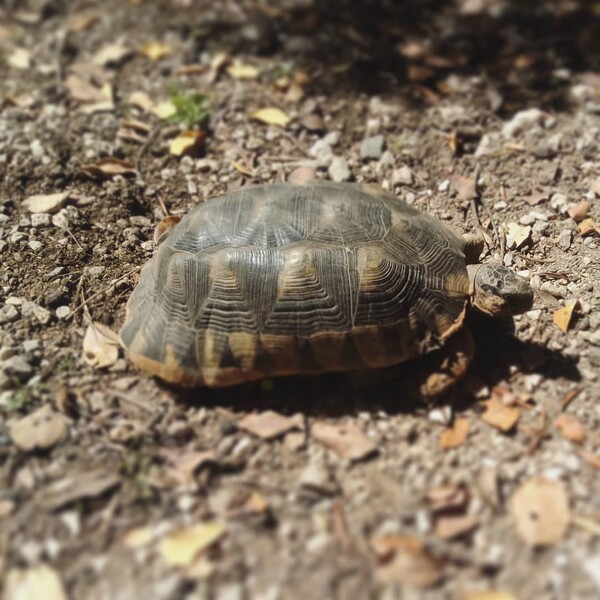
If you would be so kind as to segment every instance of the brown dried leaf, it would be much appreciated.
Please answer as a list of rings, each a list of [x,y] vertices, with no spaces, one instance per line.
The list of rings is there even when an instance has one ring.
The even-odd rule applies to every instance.
[[[559,329],[565,333],[568,331],[574,312],[580,307],[580,303],[578,299],[560,308],[555,311],[553,315],[553,319],[554,323]]]
[[[509,249],[518,249],[530,238],[532,227],[513,222],[505,224],[506,244]]]
[[[241,63],[235,63],[226,68],[226,72],[232,77],[236,79],[256,79],[259,75],[259,70],[254,66]]]
[[[96,369],[108,367],[115,363],[118,357],[119,351],[119,342],[118,335],[104,325],[100,323],[93,322],[88,325],[83,341],[83,358],[86,363]]]
[[[59,574],[49,566],[41,563],[40,565],[26,569],[12,569],[8,572],[4,589],[4,600],[32,600],[36,599],[53,600],[67,600],[67,596],[61,580]]]
[[[439,443],[441,449],[450,449],[459,447],[463,445],[468,437],[469,429],[469,423],[468,419],[458,418],[454,420],[451,426],[445,428],[442,432]]]
[[[503,591],[492,590],[488,591],[468,592],[463,595],[463,600],[518,600],[516,596],[509,592]]]
[[[294,184],[298,185],[302,185],[317,179],[316,171],[313,167],[305,166],[300,166],[290,173],[288,177],[288,182]]]
[[[121,44],[113,43],[114,44],[109,44],[100,49],[92,58],[92,63],[98,66],[104,67],[109,66],[118,66],[124,62],[129,57],[133,55],[133,50]]]
[[[65,441],[67,438],[69,430],[66,422],[62,415],[53,411],[50,405],[44,405],[33,413],[21,419],[12,425],[10,429],[10,435],[13,442],[19,449],[28,452],[36,450],[47,450]]]
[[[158,103],[152,107],[151,112],[156,116],[163,120],[169,119],[177,114],[177,109],[174,104],[170,101],[164,101]]]
[[[291,119],[288,115],[278,108],[274,107],[267,107],[269,108],[264,108],[257,111],[252,114],[252,118],[266,124],[279,126],[285,128]]]
[[[23,206],[31,213],[55,213],[64,207],[69,197],[69,192],[59,192],[61,193],[33,195],[23,201]]]
[[[194,482],[196,471],[202,466],[208,464],[213,464],[217,462],[214,452],[210,451],[176,451],[164,448],[159,453],[168,463],[171,467],[169,470],[169,474],[176,483],[183,485],[188,485]]]
[[[517,423],[520,417],[520,411],[515,407],[507,406],[498,395],[494,394],[491,399],[482,403],[486,407],[486,411],[482,415],[482,419],[487,423],[503,432],[507,432],[513,429]]]
[[[591,234],[596,233],[594,234],[600,235],[600,227],[596,223],[593,218],[586,218],[578,224],[578,228],[581,236],[584,237]]]
[[[545,546],[555,544],[563,538],[570,520],[569,500],[564,486],[561,482],[538,477],[530,480],[521,485],[513,495],[510,501],[510,511],[518,534],[529,546]]]
[[[181,221],[182,217],[177,215],[168,215],[159,222],[154,229],[153,238],[154,243],[158,244],[161,240],[164,234]]]
[[[238,427],[262,439],[272,439],[280,436],[294,429],[303,429],[303,420],[300,414],[295,415],[292,417],[287,417],[276,412],[270,410],[260,413],[253,413],[246,416],[238,422]]]
[[[465,177],[457,174],[452,174],[448,178],[453,187],[457,190],[459,199],[464,200],[470,200],[479,196],[476,188],[476,182],[474,179]]]
[[[531,206],[535,206],[543,202],[548,200],[550,196],[550,191],[538,189],[534,189],[528,194],[523,197],[524,202]]]
[[[97,498],[111,491],[121,484],[121,479],[117,473],[98,469],[69,474],[46,487],[41,489],[37,496],[37,501],[44,509],[53,511],[83,500]]]
[[[586,440],[587,433],[581,422],[574,415],[563,413],[556,418],[553,423],[554,427],[558,429],[564,438],[575,443],[582,443]]]
[[[226,524],[219,522],[206,522],[189,526],[176,531],[166,536],[160,544],[159,549],[164,561],[170,566],[177,566],[184,567],[192,564],[199,554],[223,538],[227,531]]]
[[[310,429],[313,438],[343,458],[354,461],[361,460],[370,456],[377,452],[377,448],[374,442],[365,436],[365,435],[355,424],[339,425],[332,425],[321,422],[315,422]]]
[[[443,575],[443,564],[429,553],[424,546],[423,542],[417,538],[398,535],[386,535],[371,539],[371,545],[377,557],[378,562],[377,575],[384,583],[393,583],[421,589],[429,588],[439,582]]]
[[[471,532],[479,526],[479,519],[476,515],[468,514],[446,514],[436,517],[434,531],[437,536],[443,539],[453,539],[462,536]]]
[[[93,163],[82,166],[79,172],[79,175],[95,180],[102,180],[109,179],[116,176],[133,176],[137,175],[134,165],[126,161],[112,157],[106,157]]]
[[[571,218],[576,222],[579,223],[585,219],[588,215],[590,208],[590,202],[586,200],[583,200],[569,208],[568,213]]]
[[[463,485],[445,485],[429,490],[425,496],[432,511],[436,512],[443,511],[465,511],[469,502],[469,490]]]
[[[170,154],[178,157],[186,155],[193,156],[198,155],[203,150],[204,146],[205,136],[204,132],[193,130],[184,130],[175,138],[169,143],[169,150]]]
[[[154,102],[152,101],[147,93],[139,91],[131,93],[128,99],[129,104],[138,108],[144,112],[148,113],[152,112],[154,106]]]
[[[172,49],[168,44],[160,42],[150,42],[141,47],[140,53],[150,59],[150,60],[157,61],[171,54],[172,53]]]
[[[100,103],[105,102],[111,99],[111,96],[107,95],[105,90],[94,85],[75,75],[69,75],[65,82],[65,85],[72,99],[81,103]]]
[[[579,451],[579,455],[591,466],[595,468],[600,470],[600,455],[588,450],[583,449]]]

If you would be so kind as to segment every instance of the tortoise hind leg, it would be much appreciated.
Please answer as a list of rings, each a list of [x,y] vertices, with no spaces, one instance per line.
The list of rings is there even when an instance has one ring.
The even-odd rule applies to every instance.
[[[414,375],[416,387],[419,396],[427,401],[442,395],[459,382],[466,374],[475,352],[475,343],[467,327],[463,327],[447,340],[443,348],[424,357]]]
[[[364,390],[379,385],[395,382],[395,389],[401,386],[401,396],[408,399],[430,401],[446,393],[464,377],[473,358],[475,349],[473,338],[466,327],[462,327],[447,340],[442,348],[418,358],[396,365],[380,369],[351,372],[347,374],[351,383],[355,388]]]

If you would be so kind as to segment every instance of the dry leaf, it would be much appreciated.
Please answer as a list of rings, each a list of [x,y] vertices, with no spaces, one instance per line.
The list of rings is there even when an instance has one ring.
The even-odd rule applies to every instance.
[[[133,176],[137,175],[134,165],[126,161],[112,157],[106,157],[93,163],[82,166],[79,172],[79,175],[96,180],[102,180],[109,179],[116,176]]]
[[[182,217],[177,215],[169,215],[162,219],[156,226],[154,230],[153,236],[153,240],[155,244],[159,243],[165,233],[180,222]]]
[[[27,50],[23,48],[16,48],[8,57],[7,61],[10,66],[17,69],[22,70],[28,70],[31,66],[31,53]]]
[[[171,155],[179,157],[186,155],[197,155],[202,150],[204,145],[205,135],[203,132],[194,130],[184,130],[177,137],[172,140],[169,145],[169,151]]]
[[[64,207],[69,197],[69,192],[59,192],[61,193],[48,194],[32,195],[23,201],[23,206],[31,213],[55,213]]]
[[[86,363],[92,367],[97,369],[110,366],[116,362],[119,352],[119,340],[117,334],[103,324],[94,322],[88,325],[83,341],[83,358]]]
[[[89,27],[100,19],[100,14],[93,12],[76,15],[68,19],[66,28],[70,32],[81,32],[89,28]]]
[[[116,472],[107,472],[103,470],[92,470],[70,474],[41,489],[37,496],[37,502],[46,510],[53,511],[83,500],[97,498],[116,488],[122,481]]]
[[[298,414],[291,417],[287,417],[270,410],[263,412],[250,414],[246,416],[237,423],[238,427],[262,439],[272,439],[280,436],[294,429],[298,430],[303,428],[303,421],[302,416]]]
[[[574,416],[570,414],[565,414],[563,413],[556,418],[553,423],[554,427],[558,429],[564,438],[575,443],[582,443],[586,440],[587,433],[581,422]]]
[[[47,450],[65,441],[68,435],[68,427],[64,417],[60,414],[53,411],[50,405],[44,405],[33,413],[21,419],[12,425],[10,429],[10,435],[13,442],[19,449],[28,452],[36,450]]]
[[[106,102],[111,100],[111,96],[107,96],[105,89],[102,89],[74,75],[69,75],[65,82],[65,85],[72,99],[81,103],[99,103]]]
[[[579,300],[576,300],[556,310],[553,315],[553,319],[554,323],[559,329],[565,333],[568,331],[574,313],[580,306]]]
[[[12,569],[7,573],[3,596],[4,600],[34,600],[38,599],[49,600],[67,600],[67,596],[61,580],[59,574],[49,566],[44,564],[38,566],[26,569]]]
[[[429,506],[433,512],[450,511],[465,511],[469,502],[469,490],[463,485],[443,485],[429,490],[425,495]]]
[[[469,429],[469,423],[468,419],[461,418],[457,418],[450,427],[446,427],[443,431],[440,437],[440,449],[450,449],[459,447],[463,445],[468,437]]]
[[[239,163],[233,160],[229,161],[235,169],[240,173],[244,175],[249,177],[253,177],[254,173],[251,169],[245,167]]]
[[[283,127],[286,127],[291,120],[289,116],[280,109],[272,107],[261,109],[252,114],[252,118],[269,125],[275,125]]]
[[[578,228],[581,236],[585,237],[586,236],[595,233],[600,236],[600,228],[595,222],[593,218],[586,218],[578,224]]]
[[[302,185],[317,179],[316,171],[313,167],[307,166],[300,166],[295,169],[287,178],[288,182],[294,184],[298,185]]]
[[[600,455],[585,449],[579,450],[579,455],[591,466],[597,469],[600,469]]]
[[[568,214],[575,222],[579,223],[585,219],[586,219],[590,209],[590,203],[586,200],[582,200],[568,209]]]
[[[170,118],[177,114],[177,109],[173,103],[169,101],[163,101],[153,106],[150,112],[161,119],[165,120]]]
[[[154,102],[150,99],[149,95],[144,92],[138,91],[131,93],[128,99],[129,104],[138,108],[144,112],[149,113],[154,109]]]
[[[563,484],[558,481],[538,477],[530,480],[521,485],[512,496],[510,503],[510,510],[518,534],[529,546],[545,546],[557,543],[564,537],[570,518],[569,503],[567,494]]]
[[[479,526],[479,520],[476,515],[468,514],[445,514],[437,517],[435,521],[435,525],[434,529],[435,535],[443,539],[454,539],[471,532]]]
[[[443,565],[426,550],[421,540],[409,536],[393,535],[385,535],[371,540],[371,545],[378,559],[377,575],[385,583],[393,583],[423,589],[433,586],[440,581],[443,575]]]
[[[141,54],[154,61],[157,61],[171,54],[173,49],[167,44],[160,42],[150,42],[145,44],[140,51]]]
[[[523,200],[530,206],[535,206],[549,199],[550,195],[549,191],[545,190],[533,189],[527,196],[523,196]]]
[[[103,67],[112,65],[117,66],[121,64],[124,60],[133,54],[133,50],[121,44],[108,44],[102,48],[93,56],[92,61],[93,64]]]
[[[227,530],[225,524],[218,522],[207,522],[193,525],[183,528],[168,535],[161,543],[159,549],[164,561],[171,566],[180,566],[184,567],[190,565],[199,554],[217,542],[225,535]]]
[[[516,596],[509,592],[503,591],[489,590],[491,591],[465,592],[463,595],[463,600],[518,600]]]
[[[143,143],[145,142],[150,131],[150,127],[144,123],[134,119],[126,119],[121,122],[120,127],[117,133],[118,138],[137,143]]]
[[[478,197],[476,186],[476,180],[456,174],[451,174],[448,179],[454,188],[455,188],[458,193],[458,197],[463,200],[469,200]]]
[[[507,432],[513,429],[517,423],[520,417],[520,411],[515,407],[507,406],[498,395],[494,394],[490,400],[482,402],[486,409],[481,418],[487,423],[503,432]]]
[[[227,68],[226,71],[231,77],[238,79],[256,79],[259,74],[259,70],[255,67],[250,65],[239,63],[234,63]]]
[[[354,461],[363,459],[369,457],[377,452],[377,448],[374,442],[367,438],[363,432],[354,424],[340,425],[332,425],[321,422],[315,422],[312,426],[310,430],[312,437],[320,443],[333,451],[341,457],[347,459]]]
[[[215,454],[210,451],[187,451],[182,452],[179,450],[162,449],[159,453],[171,466],[168,473],[175,482],[180,485],[188,485],[194,482],[195,478],[195,474],[201,466],[208,464],[213,464],[217,462]]]
[[[529,239],[532,230],[530,226],[525,226],[515,222],[510,222],[505,225],[506,243],[507,248],[512,249],[518,249]]]
[[[135,549],[143,547],[153,542],[156,537],[156,527],[138,527],[130,530],[126,533],[122,539],[124,545],[131,549]]]

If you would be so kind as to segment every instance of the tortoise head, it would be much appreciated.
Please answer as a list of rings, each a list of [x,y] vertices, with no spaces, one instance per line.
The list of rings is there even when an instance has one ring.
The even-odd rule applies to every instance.
[[[471,305],[480,311],[491,316],[504,316],[520,314],[529,310],[533,302],[533,291],[528,282],[505,267],[497,264],[473,264],[467,266],[470,284]]]

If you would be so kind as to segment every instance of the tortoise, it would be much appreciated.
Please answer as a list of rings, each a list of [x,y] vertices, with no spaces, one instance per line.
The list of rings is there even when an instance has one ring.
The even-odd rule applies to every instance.
[[[163,235],[156,253],[145,267],[128,302],[120,339],[134,365],[170,383],[185,386],[223,387],[277,376],[359,371],[388,367],[444,347],[436,368],[446,375],[425,381],[424,395],[435,396],[464,374],[473,354],[472,339],[463,325],[468,306],[493,316],[518,314],[531,308],[533,295],[527,282],[500,264],[477,264],[483,243],[461,237],[445,225],[381,189],[363,185],[312,182],[304,185],[276,184],[249,186],[199,204]]]

